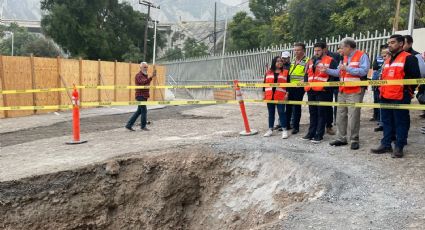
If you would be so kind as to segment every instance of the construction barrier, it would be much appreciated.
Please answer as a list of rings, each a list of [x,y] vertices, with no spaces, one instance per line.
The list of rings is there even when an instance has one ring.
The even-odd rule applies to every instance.
[[[352,107],[365,108],[399,109],[416,110],[425,110],[425,105],[415,104],[395,104],[373,103],[351,103],[329,102],[303,101],[275,101],[265,100],[247,99],[242,100],[248,103],[272,103],[283,104],[304,105],[327,106]],[[143,105],[207,105],[230,104],[239,104],[239,100],[188,100],[182,101],[178,100],[176,101],[134,101],[112,102],[82,102],[80,106],[89,107],[99,107],[120,106]],[[74,107],[71,105],[49,105],[47,106],[20,106],[0,107],[0,111],[27,110],[62,110],[71,109]]]
[[[240,135],[244,136],[248,136],[257,134],[258,132],[259,131],[250,128],[248,119],[244,102],[241,90],[238,84],[239,83],[238,80],[235,80],[234,83],[234,87],[236,94],[236,99],[238,102],[240,106],[241,113],[243,120],[245,128],[245,130],[240,132]]]
[[[369,80],[365,81],[343,82],[336,81],[334,82],[311,82],[289,83],[238,83],[239,87],[246,88],[278,87],[301,87],[310,86],[314,87],[319,86],[327,87],[350,86],[371,86],[394,85],[420,85],[425,84],[425,79],[420,79],[391,80]],[[193,85],[151,86],[137,86],[115,85],[81,85],[75,87],[78,89],[86,89],[109,90],[124,90],[131,89],[129,90],[140,89],[231,89],[234,87],[231,85]],[[0,90],[0,94],[11,94],[34,93],[59,92],[63,92],[68,90],[72,90],[74,88],[47,88],[43,89],[34,89],[12,90]]]
[[[73,140],[69,142],[66,142],[66,144],[72,145],[85,143],[88,141],[84,141],[80,140],[80,112],[79,108],[80,106],[79,95],[78,91],[74,85],[74,89],[72,95],[73,116]]]

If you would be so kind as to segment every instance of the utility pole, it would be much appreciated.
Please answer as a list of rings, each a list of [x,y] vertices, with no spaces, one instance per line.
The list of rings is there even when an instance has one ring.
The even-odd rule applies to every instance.
[[[398,31],[399,20],[400,6],[401,0],[397,0],[396,12],[393,25],[393,34],[397,31]]]
[[[153,8],[160,9],[160,6],[157,6],[152,3],[145,0],[139,0],[139,4],[143,5],[148,7],[148,11],[146,21],[144,37],[144,41],[143,56],[143,61],[146,61],[147,51],[147,45],[148,31],[150,16],[150,11],[151,7]]]
[[[215,57],[216,51],[217,35],[216,28],[217,30],[217,2],[215,2],[214,18],[214,30],[213,39],[214,43],[213,50],[213,54]]]

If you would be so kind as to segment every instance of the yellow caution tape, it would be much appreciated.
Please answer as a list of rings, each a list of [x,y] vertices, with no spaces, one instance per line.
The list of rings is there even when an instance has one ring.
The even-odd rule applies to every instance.
[[[66,88],[46,88],[44,89],[35,89],[17,90],[0,90],[0,94],[14,94],[31,93],[37,93],[54,92],[60,92],[65,91],[68,89]]]
[[[275,87],[301,87],[310,86],[314,87],[319,86],[327,87],[350,86],[371,86],[394,85],[420,85],[425,84],[425,79],[406,79],[404,80],[369,80],[365,81],[345,82],[311,82],[289,83],[239,83],[239,87],[250,88]],[[234,85],[185,85],[163,86],[143,86],[107,85],[103,86],[91,85],[83,85],[81,86],[76,86],[77,89],[88,89],[105,90],[109,90],[144,89],[232,89]],[[63,92],[67,90],[71,90],[74,88],[48,88],[44,89],[34,89],[12,90],[0,90],[0,94],[11,94],[34,93],[59,92]]]
[[[16,106],[4,107],[0,107],[0,111],[6,111],[23,110],[62,110],[71,109],[74,107],[71,105],[48,105],[46,106]]]
[[[296,101],[278,101],[262,100],[248,99],[243,102],[254,103],[270,103],[283,104],[304,105],[327,106],[349,107],[368,108],[396,109],[417,110],[425,110],[425,105],[413,104],[393,104],[371,103],[351,103],[329,102],[324,102]],[[134,101],[112,102],[85,102],[81,103],[81,106],[86,107],[100,107],[119,106],[142,105],[206,105],[229,104],[236,104],[240,102],[237,100],[188,100],[186,101]],[[51,105],[47,106],[22,106],[0,107],[0,111],[23,110],[61,110],[72,109],[72,105]]]
[[[135,89],[206,89],[210,88],[215,89],[231,89],[234,87],[231,85],[197,85],[163,86],[124,86],[116,85],[118,86],[111,85],[107,86],[85,85],[81,86],[76,86],[77,89],[85,89],[108,90],[113,90],[118,89],[116,90]],[[58,92],[64,92],[68,90],[72,90],[74,88],[50,88],[46,89],[34,89],[12,90],[0,90],[0,94],[13,94],[34,93]]]
[[[403,80],[370,80],[364,81],[342,82],[311,82],[289,83],[239,83],[239,87],[256,87],[254,88],[263,87],[301,87],[310,86],[314,87],[319,86],[329,87],[348,86],[371,86],[394,85],[418,85],[425,84],[425,79],[407,79]]]

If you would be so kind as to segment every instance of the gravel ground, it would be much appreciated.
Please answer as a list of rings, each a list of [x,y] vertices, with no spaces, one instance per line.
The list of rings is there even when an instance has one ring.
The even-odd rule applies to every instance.
[[[425,224],[425,135],[420,134],[418,128],[425,123],[418,118],[419,112],[411,112],[412,124],[405,158],[393,159],[388,155],[373,155],[368,151],[379,143],[382,133],[374,133],[375,122],[368,121],[371,115],[370,109],[362,112],[361,149],[355,152],[346,147],[331,147],[328,143],[333,137],[325,136],[324,142],[316,145],[299,139],[307,129],[308,112],[304,109],[301,133],[283,141],[277,134],[268,139],[261,136],[266,130],[267,110],[264,105],[251,104],[247,106],[251,126],[259,130],[261,135],[240,138],[237,133],[243,129],[238,108],[232,105],[173,107],[148,112],[153,123],[150,132],[127,132],[122,126],[131,114],[101,115],[82,119],[83,129],[82,139],[88,140],[88,144],[77,146],[68,146],[63,143],[70,140],[69,121],[52,124],[48,126],[1,133],[0,180],[4,182],[40,175],[85,167],[116,157],[130,155],[144,156],[174,149],[190,149],[197,145],[208,146],[218,153],[239,153],[243,158],[232,163],[234,167],[244,168],[245,172],[229,183],[221,188],[214,206],[213,214],[220,216],[220,212],[227,214],[248,212],[248,216],[235,217],[232,225],[214,224],[215,228],[233,226],[232,229],[242,229],[243,223],[238,221],[240,217],[255,218],[254,214],[246,210],[253,207],[261,211],[258,215],[268,216],[271,211],[279,213],[267,222],[267,218],[258,218],[266,221],[245,227],[264,229],[422,229]],[[277,204],[283,201],[277,195],[280,187],[291,193],[299,193],[306,192],[311,195],[306,201],[287,204],[285,209]],[[271,177],[276,183],[266,183]],[[42,114],[34,119],[42,119]],[[281,175],[282,181],[276,180]],[[249,201],[250,206],[244,206]],[[266,207],[271,207],[268,213]]]

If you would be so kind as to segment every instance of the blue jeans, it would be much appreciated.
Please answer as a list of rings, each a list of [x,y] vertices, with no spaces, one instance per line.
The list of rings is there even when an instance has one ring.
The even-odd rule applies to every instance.
[[[288,128],[292,125],[294,129],[299,130],[300,121],[301,117],[301,105],[293,105],[287,104],[286,107],[286,127]],[[296,88],[289,88],[287,89],[289,93],[288,98],[288,100],[293,101],[302,101],[304,96],[305,92],[303,87],[298,87]]]
[[[279,120],[282,128],[285,129],[286,129],[286,122],[285,105],[283,104],[281,104],[267,103],[268,113],[268,121],[269,129],[272,129],[274,126],[275,119],[276,107],[277,107],[278,114],[279,116]]]
[[[402,150],[407,143],[408,133],[410,126],[410,115],[409,110],[393,109],[381,109],[381,114],[384,132],[384,136],[382,140],[381,139],[381,144],[386,147],[391,147],[391,140],[395,132],[396,139],[395,146]],[[402,100],[393,100],[381,98],[381,103],[392,104],[411,104],[411,97],[409,92],[405,91],[404,95]]]
[[[147,121],[147,109],[146,105],[138,105],[137,111],[133,114],[127,123],[126,127],[129,128],[131,128],[134,124],[139,116],[141,117],[141,127],[142,129],[146,127]],[[142,96],[137,96],[136,99],[138,101],[147,101],[147,98],[145,98]]]
[[[326,106],[317,106],[309,105],[310,120],[310,124],[307,135],[312,138],[323,139],[324,134],[325,132],[325,128],[327,124],[328,118],[333,116],[332,109],[332,107]],[[308,92],[308,101],[320,101],[331,102],[333,98],[332,92]]]

